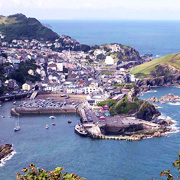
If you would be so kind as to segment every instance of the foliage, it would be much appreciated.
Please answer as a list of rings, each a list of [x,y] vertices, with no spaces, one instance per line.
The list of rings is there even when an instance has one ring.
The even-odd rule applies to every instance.
[[[115,111],[119,114],[127,114],[136,112],[139,108],[140,106],[143,102],[144,101],[137,99],[139,98],[134,97],[136,98],[133,98],[133,102],[129,102],[127,99],[127,95],[126,97],[122,99],[122,100],[117,103]]]
[[[37,168],[36,168],[34,164],[31,163],[29,166],[29,168],[23,168],[22,171],[26,174],[22,175],[19,173],[17,173],[17,180],[82,180],[85,178],[79,178],[79,176],[74,174],[74,173],[69,174],[67,173],[63,173],[64,168],[60,167],[57,167],[55,170],[51,171],[47,171],[43,169]]]
[[[116,87],[123,87],[127,89],[132,89],[134,87],[132,83],[123,83],[119,84],[117,83],[113,85]]]
[[[97,104],[98,106],[102,106],[109,105],[109,107],[110,107],[114,106],[117,102],[117,100],[109,99],[104,101],[103,101]]]
[[[162,171],[160,174],[160,177],[167,177],[167,180],[172,180],[176,177],[172,175],[170,170],[164,170],[166,171]],[[173,164],[174,167],[177,167],[178,173],[180,173],[180,153],[178,153],[178,158]],[[180,179],[180,176],[177,176],[176,179]]]
[[[19,64],[19,69],[15,71],[10,73],[8,76],[9,79],[13,79],[17,81],[20,85],[24,84],[26,81],[30,81],[34,83],[34,82],[42,80],[41,79],[39,74],[36,74],[33,76],[29,74],[28,73],[28,72],[31,68],[33,71],[37,71],[36,70],[38,66],[36,65],[34,60],[28,60],[30,61],[22,62]]]

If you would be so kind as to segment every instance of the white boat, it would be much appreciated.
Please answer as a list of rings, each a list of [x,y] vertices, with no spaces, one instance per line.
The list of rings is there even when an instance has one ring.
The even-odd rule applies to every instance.
[[[76,125],[75,128],[75,132],[81,136],[87,136],[87,132],[83,127],[82,125]]]
[[[48,117],[51,119],[55,119],[57,117],[53,116]]]
[[[47,124],[45,128],[48,129],[49,127]]]
[[[18,118],[16,122],[16,124],[14,130],[15,131],[19,131],[21,128],[19,124],[19,115]]]

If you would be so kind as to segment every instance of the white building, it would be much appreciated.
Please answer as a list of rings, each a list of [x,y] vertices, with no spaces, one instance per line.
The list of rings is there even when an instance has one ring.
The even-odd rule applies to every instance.
[[[114,63],[114,59],[110,56],[106,56],[105,63],[105,64],[109,65],[113,65]]]
[[[57,67],[57,70],[61,72],[63,71],[63,63],[56,63]]]
[[[95,87],[84,87],[84,92],[85,94],[89,94],[93,92],[96,92],[98,89]]]

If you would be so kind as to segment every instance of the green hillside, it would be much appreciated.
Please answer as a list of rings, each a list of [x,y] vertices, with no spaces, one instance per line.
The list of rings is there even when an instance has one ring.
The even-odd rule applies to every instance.
[[[59,37],[58,34],[57,34],[50,29],[42,25],[37,19],[33,18],[27,18],[25,15],[21,14],[16,14],[6,17],[4,16],[0,16],[0,34],[1,32],[4,36],[5,34],[5,40],[10,42],[11,41],[14,39],[21,40],[26,39],[33,40],[31,39],[44,40],[49,40],[49,41],[57,39]]]
[[[130,73],[138,76],[144,76],[144,77],[148,75],[150,75],[151,71],[155,71],[155,70],[158,65],[170,65],[180,70],[180,53],[176,53],[178,54],[171,54],[154,60],[140,65],[133,68]]]

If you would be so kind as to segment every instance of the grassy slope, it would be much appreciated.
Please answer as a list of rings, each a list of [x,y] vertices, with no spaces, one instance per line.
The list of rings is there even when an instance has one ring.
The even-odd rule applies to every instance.
[[[10,41],[14,39],[32,39],[43,40],[53,40],[59,37],[57,34],[50,29],[42,25],[39,21],[34,18],[28,18],[25,16],[21,14],[17,14],[15,15],[14,15],[6,17],[0,17],[0,31],[4,36],[5,34],[5,39],[6,41]]]
[[[170,65],[180,70],[180,54],[172,54],[165,56],[154,60],[140,65],[138,66],[137,66],[131,70],[131,74],[136,74],[136,75],[138,74],[149,75],[151,71],[155,70],[155,68],[157,65],[164,64]]]

